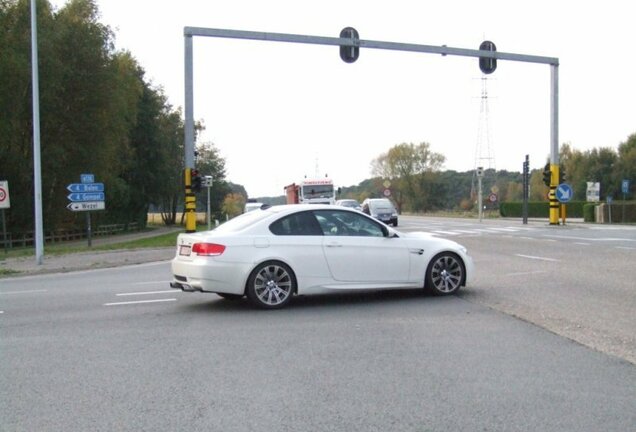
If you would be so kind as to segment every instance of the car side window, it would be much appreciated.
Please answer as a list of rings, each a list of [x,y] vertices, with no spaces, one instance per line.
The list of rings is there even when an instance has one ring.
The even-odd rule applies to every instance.
[[[325,236],[354,236],[377,237],[384,237],[384,232],[380,224],[356,212],[333,210],[316,210],[314,213],[322,231]]]
[[[302,212],[286,216],[272,223],[269,228],[272,233],[276,235],[291,235],[298,236],[309,235],[313,236],[318,235],[322,235],[322,232],[311,212]]]

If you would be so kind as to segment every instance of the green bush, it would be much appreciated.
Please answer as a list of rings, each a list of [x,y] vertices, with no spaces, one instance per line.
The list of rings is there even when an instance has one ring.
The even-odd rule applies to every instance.
[[[583,206],[583,213],[584,221],[587,222],[595,222],[595,210],[596,204],[592,203],[588,203]]]

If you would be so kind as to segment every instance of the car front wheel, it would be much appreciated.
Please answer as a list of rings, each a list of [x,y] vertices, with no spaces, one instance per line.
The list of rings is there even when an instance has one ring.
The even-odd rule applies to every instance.
[[[261,264],[255,268],[248,279],[248,283],[246,293],[249,300],[255,305],[261,308],[268,309],[272,309],[281,308],[287,305],[296,289],[296,282],[292,270],[286,265],[280,262],[270,261]]]
[[[455,254],[448,252],[437,254],[431,261],[427,269],[425,285],[427,289],[438,295],[448,295],[457,292],[463,284],[465,280],[465,267],[461,259]]]

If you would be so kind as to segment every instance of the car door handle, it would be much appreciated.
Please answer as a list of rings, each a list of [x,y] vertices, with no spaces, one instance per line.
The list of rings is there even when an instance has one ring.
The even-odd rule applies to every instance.
[[[342,244],[338,243],[330,243],[326,244],[326,247],[342,247]]]
[[[424,251],[424,249],[410,249],[410,252],[414,254],[423,255]]]

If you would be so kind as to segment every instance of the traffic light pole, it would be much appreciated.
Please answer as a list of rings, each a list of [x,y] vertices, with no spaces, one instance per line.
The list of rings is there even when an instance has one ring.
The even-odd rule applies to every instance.
[[[449,47],[364,40],[355,37],[357,33],[354,29],[346,34],[354,37],[326,37],[303,35],[192,27],[184,27],[185,45],[185,146],[186,190],[186,230],[196,230],[196,222],[194,212],[194,200],[188,202],[188,168],[194,168],[193,154],[194,150],[193,89],[193,59],[192,38],[196,36],[276,42],[281,42],[348,47],[376,49],[437,54],[444,56],[462,56],[483,59],[505,60],[550,65],[551,69],[550,127],[551,133],[550,160],[551,167],[550,204],[550,224],[558,224],[558,206],[553,209],[552,205],[556,198],[555,192],[558,180],[558,166],[559,162],[558,145],[558,70],[559,58],[508,53],[491,50],[475,50]]]
[[[194,127],[193,104],[193,45],[192,36],[185,36],[185,132],[185,142],[184,146],[185,150],[185,169],[184,173],[185,195],[185,218],[186,232],[191,233],[196,231],[196,197],[192,189],[192,184],[191,171],[194,167]]]
[[[550,168],[551,176],[549,198],[550,205],[549,212],[549,219],[550,225],[559,225],[559,203],[556,196],[556,190],[559,180],[559,165],[558,134],[558,64],[551,64],[551,99],[550,108],[551,116],[550,129],[551,135]]]

